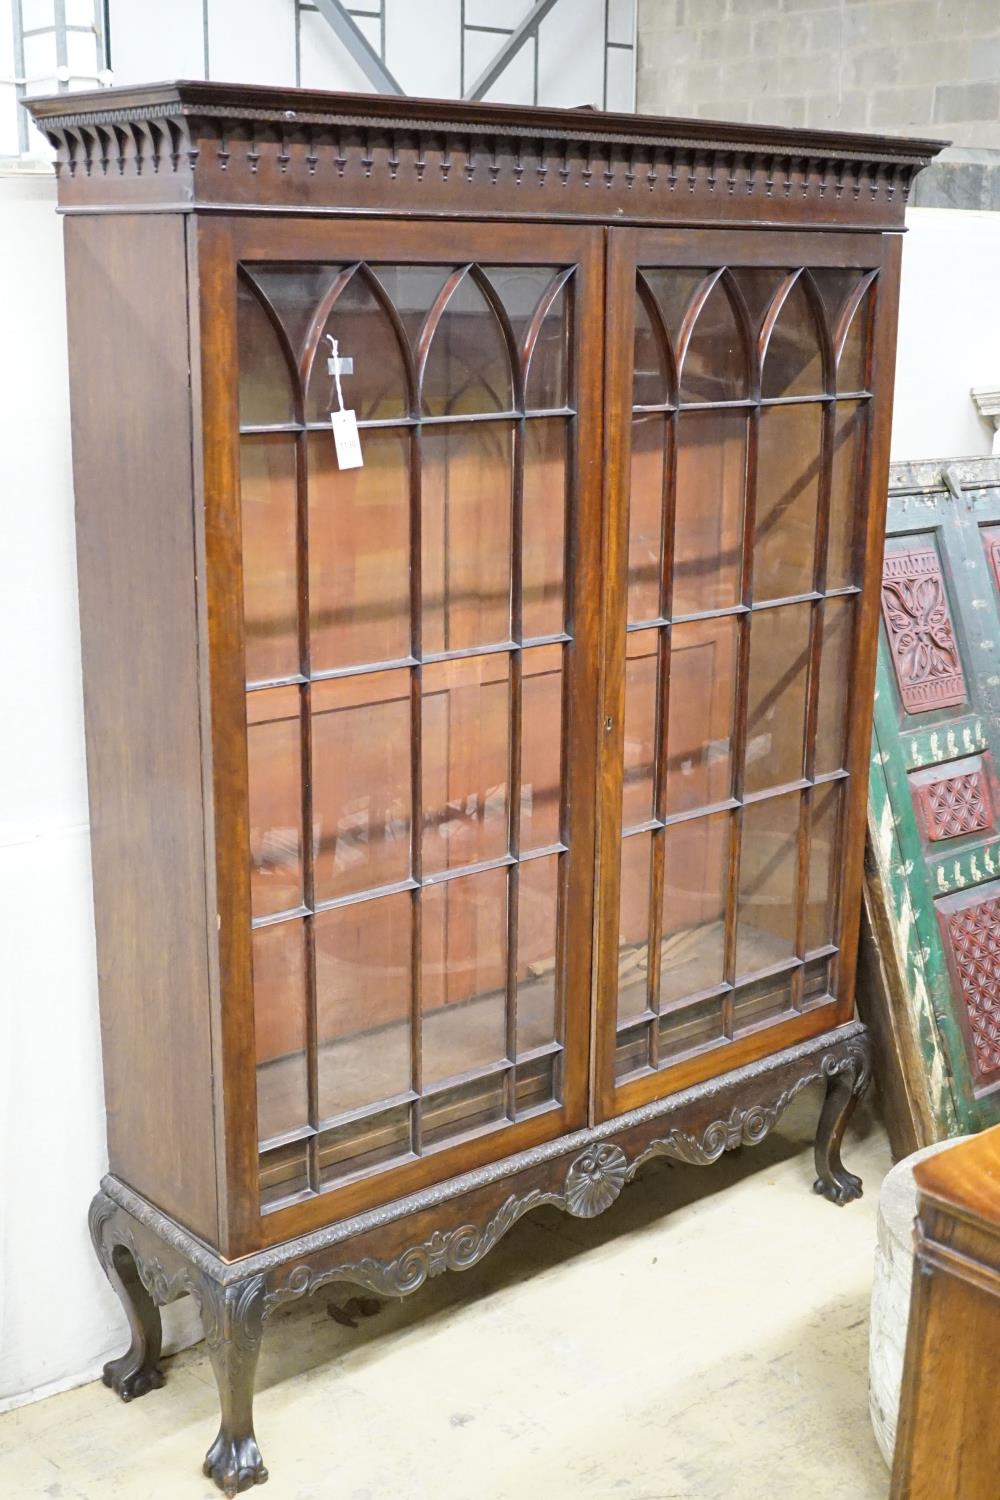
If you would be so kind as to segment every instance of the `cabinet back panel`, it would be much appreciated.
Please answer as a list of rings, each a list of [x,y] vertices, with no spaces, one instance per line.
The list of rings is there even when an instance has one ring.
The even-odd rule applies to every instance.
[[[215,1240],[218,1228],[213,1110],[199,679],[191,468],[191,431],[184,219],[178,216],[81,217],[65,224],[74,470],[91,833],[110,1170],[200,1235]]]

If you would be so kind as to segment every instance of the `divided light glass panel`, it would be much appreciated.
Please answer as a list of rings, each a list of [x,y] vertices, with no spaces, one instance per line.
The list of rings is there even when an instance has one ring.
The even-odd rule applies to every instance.
[[[560,1105],[564,1037],[561,980],[568,854],[563,756],[566,652],[572,637],[566,571],[573,424],[572,267],[364,264],[243,265],[238,272],[241,445],[253,964],[262,1208],[270,1208]],[[364,465],[340,471],[328,419],[339,398],[328,365],[332,338],[355,365],[342,379],[343,402],[358,413]]]
[[[627,624],[616,1074],[620,1081],[718,1047],[834,998],[837,988],[839,848],[847,793],[847,733],[869,416],[868,368],[874,273],[782,266],[770,268],[642,267],[637,271],[627,593]]]

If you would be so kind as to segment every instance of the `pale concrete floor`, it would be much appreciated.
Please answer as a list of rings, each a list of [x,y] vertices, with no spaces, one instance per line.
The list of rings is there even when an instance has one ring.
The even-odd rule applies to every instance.
[[[762,1145],[727,1157],[712,1170],[652,1163],[605,1216],[586,1223],[546,1209],[522,1221],[478,1268],[437,1280],[403,1303],[389,1303],[354,1331],[329,1319],[323,1299],[290,1308],[269,1328],[258,1377],[257,1432],[272,1475],[261,1500],[638,1500],[885,1500],[890,1485],[869,1426],[866,1383],[867,1325],[878,1185],[891,1164],[885,1135],[870,1115],[862,1115],[847,1137],[846,1162],[866,1179],[865,1199],[840,1211],[812,1194],[809,1142],[818,1100],[806,1095]],[[6,1500],[207,1500],[219,1493],[200,1476],[200,1459],[217,1426],[216,1398],[208,1358],[201,1345],[167,1361],[167,1387],[125,1407],[96,1383],[0,1417],[0,1495]]]

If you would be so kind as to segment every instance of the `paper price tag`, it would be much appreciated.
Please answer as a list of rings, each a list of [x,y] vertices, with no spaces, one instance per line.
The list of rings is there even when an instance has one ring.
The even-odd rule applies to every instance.
[[[342,470],[358,468],[363,466],[363,458],[355,410],[343,409],[329,414],[335,446],[338,467]]]

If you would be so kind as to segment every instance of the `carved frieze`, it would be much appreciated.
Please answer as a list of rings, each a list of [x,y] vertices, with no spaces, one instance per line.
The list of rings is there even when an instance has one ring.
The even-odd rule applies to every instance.
[[[965,702],[965,683],[938,554],[933,546],[923,545],[887,552],[884,563],[882,589],[882,610],[897,682],[905,711],[913,715]]]
[[[412,1246],[401,1255],[389,1261],[368,1257],[354,1263],[326,1265],[307,1262],[295,1266],[286,1277],[278,1279],[266,1298],[266,1313],[286,1301],[310,1295],[322,1286],[344,1281],[361,1286],[380,1296],[400,1297],[417,1290],[427,1281],[449,1270],[465,1270],[478,1263],[520,1218],[543,1203],[558,1203],[557,1197],[535,1189],[520,1197],[512,1194],[483,1226],[467,1224],[450,1231],[434,1231],[426,1241]]]
[[[403,1296],[419,1289],[429,1278],[475,1266],[526,1213],[547,1204],[582,1218],[594,1217],[609,1208],[641,1167],[657,1155],[692,1164],[711,1165],[726,1151],[761,1142],[797,1095],[812,1083],[844,1080],[854,1098],[863,1094],[870,1077],[868,1040],[861,1026],[851,1025],[836,1040],[818,1039],[784,1054],[792,1075],[771,1082],[770,1075],[780,1057],[755,1064],[719,1082],[720,1104],[727,1094],[738,1096],[727,1111],[694,1128],[688,1124],[685,1103],[672,1112],[669,1100],[657,1102],[663,1121],[645,1108],[598,1128],[568,1162],[561,1189],[516,1188],[483,1221],[470,1220],[451,1230],[437,1230],[388,1260],[368,1255],[353,1261],[337,1252],[337,1226],[228,1265],[214,1259],[196,1239],[111,1178],[104,1183],[118,1201],[99,1193],[91,1210],[95,1244],[106,1265],[113,1245],[122,1244],[135,1259],[142,1280],[156,1304],[167,1302],[184,1292],[192,1292],[201,1305],[210,1347],[231,1340],[259,1342],[260,1324],[278,1306],[336,1282],[351,1282],[382,1296]],[[509,1174],[543,1164],[536,1149],[506,1163]],[[614,1129],[627,1143],[630,1130],[642,1132],[630,1151],[596,1132]],[[378,1226],[377,1211],[357,1220],[357,1235]],[[427,1206],[415,1197],[413,1212]]]

